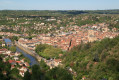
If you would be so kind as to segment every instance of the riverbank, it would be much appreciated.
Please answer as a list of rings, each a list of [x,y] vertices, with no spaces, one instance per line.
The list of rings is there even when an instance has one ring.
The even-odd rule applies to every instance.
[[[31,50],[26,48],[19,44],[15,41],[15,45],[22,50],[28,54],[32,56],[39,62],[41,61],[42,57],[41,57],[33,51],[31,51]]]
[[[22,50],[20,48],[16,47],[16,51],[22,53],[24,57],[28,58],[30,61],[29,63],[30,65],[31,66],[35,64],[38,64],[38,61],[32,56],[28,54]]]
[[[28,69],[29,70],[31,71],[30,66],[32,66],[28,63],[31,62],[22,54],[24,53],[19,52],[20,49],[16,47],[13,47],[18,49],[15,49],[14,53],[11,48],[14,46],[10,43],[12,43],[10,39],[9,38],[5,38],[2,40],[4,40],[6,45],[2,47],[1,45],[0,53],[1,57],[0,55],[2,62],[6,63],[4,64],[7,66],[9,66],[9,68],[7,67],[5,71],[5,67],[3,70],[3,72],[4,70],[7,75],[4,75],[8,77],[9,76],[11,77],[7,79],[7,80],[11,78],[11,80],[13,76],[13,79],[15,75],[15,80],[17,76],[18,79],[22,79],[22,76],[23,78],[25,73]],[[5,64],[7,63],[9,63],[9,64]],[[10,71],[10,75],[9,73]],[[5,48],[6,47],[8,48]],[[0,79],[1,80],[1,77]]]
[[[41,60],[45,60],[44,61],[50,68],[51,69],[58,66],[59,64],[60,66],[60,62],[54,59],[52,59],[48,60],[42,57],[41,57],[36,53],[34,52],[36,51],[33,51],[23,46],[17,42],[15,40],[15,45],[28,54],[34,57],[34,59],[35,57],[37,61],[40,62]]]

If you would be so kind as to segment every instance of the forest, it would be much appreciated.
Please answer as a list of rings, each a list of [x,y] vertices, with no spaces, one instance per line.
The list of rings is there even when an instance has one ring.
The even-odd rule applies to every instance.
[[[82,42],[82,44],[75,47],[70,51],[66,53],[62,59],[64,59],[65,68],[66,67],[71,67],[75,72],[76,70],[77,75],[76,80],[82,79],[82,77],[86,77],[86,80],[119,80],[119,36],[112,39],[106,38],[100,41],[96,41],[91,43],[83,44]]]

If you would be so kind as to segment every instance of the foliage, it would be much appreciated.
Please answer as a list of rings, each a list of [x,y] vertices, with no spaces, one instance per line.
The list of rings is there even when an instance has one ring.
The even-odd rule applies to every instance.
[[[73,48],[71,51],[67,52],[63,58],[64,60],[65,67],[66,67],[70,66],[73,70],[77,72],[77,78],[78,80],[82,78],[84,75],[87,79],[91,80],[95,79],[96,80],[105,79],[118,80],[119,78],[119,48],[118,50],[119,42],[119,36],[112,39],[106,38],[100,41],[98,41],[91,43],[86,44],[82,44]]]
[[[13,36],[9,38],[13,41],[15,40],[18,41],[19,38],[17,36]]]
[[[16,68],[14,68],[10,71],[10,75],[11,79],[16,79],[20,77],[19,72],[20,71]]]
[[[62,50],[58,48],[53,48],[55,47],[45,44],[39,44],[41,45],[37,45],[35,50],[38,55],[39,53],[39,55],[48,59],[51,58],[58,57],[58,54],[62,53]]]
[[[40,62],[40,67],[43,73],[44,72],[45,72],[49,70],[50,68],[42,59]]]
[[[31,80],[31,75],[28,70],[27,72],[25,72],[23,79],[24,80]]]
[[[11,64],[7,63],[9,62],[4,63],[2,60],[2,57],[5,55],[0,55],[0,80],[16,80],[17,79],[21,80],[22,79],[20,75],[19,74],[19,70],[16,68],[15,68],[11,70]],[[6,72],[6,74],[3,74],[3,72]]]
[[[36,53],[43,52],[46,48],[47,47],[49,46],[45,44],[39,44],[41,45],[37,45],[35,51]]]
[[[7,64],[3,63],[2,60],[2,55],[0,55],[0,79],[5,80],[5,79],[9,79],[11,77],[3,75],[3,73],[1,72],[6,71],[7,73],[10,73],[10,69],[11,67],[9,63]],[[10,74],[8,74],[8,75],[9,75]]]
[[[57,68],[54,68],[49,71],[48,70],[47,76],[49,79],[50,80],[72,80],[72,75],[64,69],[56,67]]]
[[[16,47],[15,46],[11,46],[10,49],[10,51],[15,52],[16,52]]]
[[[61,25],[65,29],[62,31],[66,31],[67,32],[66,28],[76,25],[80,27],[80,26],[88,24],[91,25],[93,24],[104,23],[104,22],[110,25],[108,27],[111,29],[115,27],[119,29],[119,20],[118,22],[119,17],[118,14],[119,14],[118,10],[98,10],[80,11],[76,10],[60,11],[38,11],[22,10],[4,10],[0,11],[0,18],[1,16],[0,24],[1,26],[5,26],[0,30],[4,32],[9,32],[22,34],[25,33],[29,34],[30,37],[27,38],[31,39],[32,34],[47,33],[56,33],[56,30],[60,30]],[[47,19],[53,19],[51,18],[57,19],[54,21],[47,21]],[[44,23],[44,25],[39,26],[38,27],[39,23]],[[49,27],[52,26],[52,28]]]
[[[2,36],[0,34],[0,39],[2,39]]]
[[[48,67],[45,62],[42,60],[40,62],[40,66],[38,65],[33,65],[31,69],[32,69],[32,74],[27,71],[24,76],[23,79],[24,80],[47,80],[45,74],[49,69],[49,65]]]
[[[41,74],[42,74],[39,66],[38,65],[34,65],[32,68],[32,73],[31,80],[41,80]]]
[[[72,80],[72,75],[66,70],[62,68],[57,67],[52,69],[48,69],[47,70],[46,65],[43,61],[39,62],[41,63],[40,67],[39,65],[33,65],[32,68],[32,74],[31,74],[28,72],[26,72],[24,77],[23,80]]]

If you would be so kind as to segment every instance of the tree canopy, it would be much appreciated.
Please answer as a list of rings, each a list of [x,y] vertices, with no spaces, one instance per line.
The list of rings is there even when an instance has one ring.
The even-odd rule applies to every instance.
[[[75,71],[77,72],[77,78],[78,80],[85,76],[87,79],[91,80],[95,79],[96,80],[104,79],[109,80],[118,80],[119,78],[119,36],[112,39],[106,38],[100,41],[96,41],[91,43],[83,44],[80,45],[75,47],[70,51],[65,54],[63,58],[64,60],[63,59],[65,66],[66,67],[70,67]]]
[[[10,49],[10,51],[15,52],[16,52],[16,47],[15,46],[11,46]]]
[[[39,44],[41,45],[37,45],[35,50],[38,55],[39,53],[39,55],[48,59],[50,58],[54,58],[58,57],[59,54],[62,53],[62,50],[58,48],[56,48],[50,45],[44,44]]]

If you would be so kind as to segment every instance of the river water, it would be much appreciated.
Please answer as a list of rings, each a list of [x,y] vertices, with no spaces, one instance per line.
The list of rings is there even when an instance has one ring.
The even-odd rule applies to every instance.
[[[35,64],[38,64],[37,60],[32,56],[28,54],[22,50],[20,48],[16,47],[17,51],[18,52],[22,53],[25,57],[29,58],[30,62],[30,64],[31,66]]]
[[[30,66],[35,65],[33,64],[38,64],[38,61],[32,56],[28,54],[22,50],[20,48],[16,47],[17,50],[16,51],[21,53],[30,60]],[[4,40],[7,45],[11,46],[12,42],[9,38],[5,38]]]

